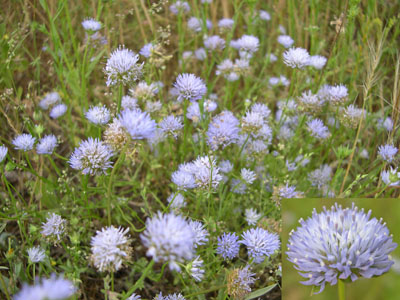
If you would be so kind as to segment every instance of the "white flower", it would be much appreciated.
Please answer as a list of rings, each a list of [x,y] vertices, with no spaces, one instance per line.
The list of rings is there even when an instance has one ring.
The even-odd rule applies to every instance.
[[[45,251],[39,246],[38,246],[28,249],[28,254],[29,260],[31,263],[35,263],[43,261],[46,257]]]
[[[263,216],[257,212],[258,211],[252,208],[250,208],[245,210],[245,218],[248,224],[252,226],[257,224],[258,220]]]
[[[297,68],[302,69],[306,66],[309,65],[310,60],[310,56],[307,50],[302,48],[291,48],[283,53],[283,57],[284,63],[288,66],[292,68]]]
[[[248,184],[252,184],[255,180],[257,178],[256,173],[248,169],[244,168],[242,169],[241,170],[241,178]]]
[[[290,36],[286,35],[281,35],[279,36],[278,36],[277,40],[279,44],[283,45],[285,48],[289,48],[293,45],[294,41]]]
[[[111,227],[102,228],[102,230],[97,232],[96,236],[92,237],[91,244],[91,248],[92,252],[91,259],[94,265],[100,272],[105,271],[112,271],[110,272],[118,271],[121,267],[124,261],[127,261],[133,249],[129,245],[131,241],[128,233],[130,228],[124,229],[120,227],[109,226]]]

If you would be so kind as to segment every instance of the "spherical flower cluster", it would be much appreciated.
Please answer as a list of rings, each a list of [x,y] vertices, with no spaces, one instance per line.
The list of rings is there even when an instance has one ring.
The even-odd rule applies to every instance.
[[[147,256],[151,256],[156,262],[169,262],[169,269],[180,271],[180,267],[178,263],[183,261],[192,259],[194,255],[194,247],[196,235],[189,223],[184,217],[172,213],[166,214],[158,213],[158,214],[146,220],[146,229],[140,236],[141,239],[144,245],[147,249]]]
[[[328,184],[331,179],[332,168],[329,165],[325,164],[319,168],[311,172],[308,177],[311,183],[311,185],[316,187],[320,189]]]
[[[1,147],[0,145],[0,163],[4,160],[8,152],[8,148],[6,146],[2,145]]]
[[[39,142],[36,147],[36,152],[39,154],[52,154],[54,150],[54,149],[57,145],[57,139],[54,135],[50,134],[52,135],[47,135],[42,138]]]
[[[66,227],[67,221],[60,216],[54,213],[50,213],[46,219],[46,222],[42,223],[42,229],[41,234],[46,237],[50,238],[54,238],[54,240],[59,241],[64,234],[66,230]]]
[[[242,117],[241,122],[241,126],[243,131],[248,132],[256,132],[260,130],[264,124],[264,117],[260,114],[254,111],[247,111],[245,115],[245,116]]]
[[[247,223],[251,226],[256,225],[258,221],[262,216],[262,214],[258,213],[256,209],[250,208],[245,210],[245,218]]]
[[[153,300],[185,300],[185,298],[180,293],[176,294],[176,293],[165,296],[164,297],[160,291],[160,294],[156,296]]]
[[[307,129],[313,137],[320,139],[325,139],[329,137],[330,135],[330,133],[328,127],[326,127],[320,119],[314,119],[307,122]]]
[[[84,29],[84,30],[88,31],[95,32],[101,29],[102,25],[99,21],[97,21],[92,18],[87,18],[89,19],[86,19],[81,23]]]
[[[92,107],[86,112],[85,113],[85,117],[92,123],[98,125],[104,125],[108,123],[110,119],[110,112],[106,106],[104,105],[102,106],[96,106]]]
[[[233,164],[228,160],[222,160],[219,165],[220,171],[223,173],[227,173],[231,172],[233,168]]]
[[[260,263],[264,260],[266,256],[268,257],[274,253],[275,251],[279,249],[280,245],[279,236],[275,233],[271,233],[264,229],[259,227],[255,228],[252,228],[242,233],[242,238],[244,239],[239,242],[243,244],[247,247],[249,256],[254,259],[254,263]]]
[[[102,142],[98,139],[94,139],[90,137],[88,140],[81,142],[78,148],[76,148],[70,158],[69,162],[72,168],[82,171],[82,174],[96,175],[105,174],[107,169],[112,167],[112,163],[110,160],[113,155],[112,149],[107,145]]]
[[[267,11],[263,10],[259,10],[259,17],[260,19],[265,21],[269,21],[271,18],[270,14]]]
[[[91,260],[93,264],[100,272],[107,271],[111,272],[118,271],[122,266],[123,262],[129,259],[132,251],[132,247],[130,247],[130,243],[129,228],[125,229],[111,226],[110,227],[102,228],[101,231],[97,231],[95,236],[91,240],[91,252],[92,250]]]
[[[234,20],[229,18],[223,18],[218,21],[218,26],[220,30],[222,33],[226,31],[228,31],[232,28],[234,24]]]
[[[172,115],[169,115],[160,122],[159,126],[164,133],[168,133],[172,135],[176,139],[178,135],[180,130],[183,128],[183,124],[180,117],[176,117]]]
[[[242,168],[241,171],[241,179],[248,184],[251,184],[256,180],[257,176],[255,172],[245,168]]]
[[[120,84],[124,85],[131,84],[136,81],[142,77],[142,72],[143,64],[138,63],[139,55],[128,49],[124,48],[124,46],[119,46],[110,56],[107,61],[104,71],[107,77],[106,85],[109,86]]]
[[[290,48],[290,49],[284,52],[283,55],[283,60],[286,65],[292,68],[296,68],[303,69],[304,67],[309,65],[310,60],[310,56],[307,50],[302,48]]]
[[[128,95],[126,95],[122,97],[121,102],[121,107],[124,109],[129,109],[133,110],[139,108],[138,105],[138,100],[135,98]]]
[[[205,272],[203,268],[203,260],[199,257],[201,256],[198,256],[191,262],[190,267],[190,274],[195,280],[195,281],[199,282],[204,278],[204,274]]]
[[[177,15],[180,13],[178,12],[187,13],[190,11],[190,5],[185,1],[177,0],[175,3],[171,4],[169,8],[171,12],[175,15]]]
[[[339,116],[341,121],[344,125],[354,129],[355,127],[356,129],[359,123],[360,123],[361,119],[365,118],[366,114],[364,110],[356,107],[352,104],[345,108],[346,109],[340,108],[340,114]]]
[[[114,150],[118,151],[123,149],[127,143],[129,138],[128,134],[126,130],[118,119],[114,119],[112,123],[109,124],[104,132],[104,143],[108,145]]]
[[[222,233],[224,234],[219,237],[218,238],[218,245],[216,251],[217,254],[221,255],[223,259],[232,259],[238,256],[240,247],[239,240],[238,242],[239,237],[234,233]]]
[[[190,17],[187,23],[188,28],[193,31],[196,32],[201,32],[203,28],[203,23],[208,30],[212,28],[212,23],[211,21],[207,19],[205,24],[204,24],[202,19],[194,17]]]
[[[68,108],[65,104],[61,103],[61,104],[54,105],[50,112],[49,115],[52,119],[57,119],[65,114]]]
[[[130,297],[125,300],[141,300],[142,299],[141,296],[134,293],[130,296]]]
[[[207,53],[205,49],[201,47],[197,49],[196,49],[194,53],[195,57],[199,60],[202,61],[206,59],[207,55]]]
[[[31,286],[24,284],[22,288],[13,298],[15,300],[25,300],[29,299],[40,300],[62,300],[67,299],[74,295],[77,289],[70,280],[64,279],[62,275],[58,277],[53,273],[49,279],[43,278],[37,281],[35,285]]]
[[[391,117],[386,117],[385,119],[381,118],[380,117],[377,121],[377,128],[379,129],[383,129],[390,132],[391,130],[392,132],[394,124]]]
[[[223,111],[218,115],[213,118],[209,125],[207,132],[207,143],[211,148],[212,150],[216,150],[220,147],[223,149],[229,145],[236,142],[239,137],[239,122],[232,112],[228,111]]]
[[[324,103],[318,96],[319,95],[312,94],[311,89],[307,91],[303,92],[301,96],[297,98],[299,107],[302,111],[309,112],[313,113],[320,112]]]
[[[28,151],[33,149],[36,138],[34,137],[30,134],[23,134],[19,135],[13,139],[12,144],[14,145],[15,149],[19,150]]]
[[[289,261],[293,263],[302,277],[309,279],[300,283],[320,287],[320,293],[327,283],[335,286],[339,279],[344,280],[348,279],[354,281],[361,277],[369,278],[381,275],[389,270],[393,264],[389,254],[398,246],[393,240],[385,223],[375,218],[371,218],[371,211],[365,213],[363,209],[359,210],[353,203],[352,208],[344,208],[336,203],[331,209],[325,209],[319,213],[314,209],[311,217],[305,221],[301,218],[299,227],[290,233],[287,255]]]
[[[144,45],[139,52],[139,54],[147,58],[149,58],[151,56],[152,52],[155,48],[154,44],[153,43],[149,43],[145,45]]]
[[[240,57],[245,58],[251,58],[254,53],[258,51],[259,47],[259,40],[256,36],[248,35],[243,35],[242,37],[237,40],[232,40],[230,45],[234,48],[239,50],[239,53]]]
[[[221,37],[217,35],[213,35],[204,40],[204,44],[205,48],[210,50],[212,51],[219,50],[223,50],[225,47],[225,40],[221,38]]]
[[[206,86],[201,78],[198,77],[193,74],[184,73],[179,75],[178,76],[174,85],[178,93],[178,97],[177,99],[180,103],[184,100],[195,101],[200,99],[206,94],[207,90]]]
[[[383,145],[379,146],[378,151],[378,155],[385,161],[389,163],[390,163],[394,160],[396,153],[397,155],[398,150],[397,148],[390,144],[385,144],[387,145]]]
[[[289,35],[282,35],[278,36],[277,40],[279,44],[283,45],[285,48],[289,48],[293,45],[294,41]]]
[[[228,282],[227,286],[228,294],[234,298],[232,299],[245,299],[245,296],[251,292],[251,285],[253,285],[256,280],[254,277],[256,274],[251,272],[249,264],[246,267],[232,270],[228,275]]]
[[[400,184],[400,172],[397,171],[397,168],[390,167],[390,170],[386,170],[382,171],[381,176],[382,181],[387,185],[390,186],[399,186]]]
[[[347,101],[348,97],[348,92],[347,87],[341,84],[340,85],[330,86],[328,90],[328,94],[329,100],[332,105],[338,105],[342,104]]]
[[[206,156],[203,157],[199,157],[195,160],[189,163],[181,164],[176,172],[172,173],[172,180],[179,188],[184,190],[194,188],[207,189],[211,188],[216,189],[223,177],[219,174],[219,169],[214,158]]]
[[[145,81],[141,81],[133,88],[129,90],[130,94],[136,99],[143,101],[147,101],[153,99],[157,94],[159,90],[159,88],[157,84],[153,83],[149,84]]]
[[[204,224],[198,221],[189,220],[189,224],[195,234],[195,238],[194,247],[196,248],[199,246],[203,245],[208,241],[208,237],[209,233],[208,232],[205,228]]]
[[[183,195],[179,193],[172,193],[167,199],[167,201],[172,209],[179,209],[186,206],[186,204],[185,199]]]
[[[156,121],[152,120],[147,112],[143,112],[139,109],[127,109],[122,111],[118,118],[121,124],[127,131],[130,135],[133,140],[148,139],[152,138],[155,132],[156,126]]]
[[[46,257],[45,251],[39,246],[35,246],[37,247],[33,247],[27,250],[29,260],[31,263],[35,263],[43,261]]]
[[[220,64],[217,65],[216,75],[218,76],[223,75],[224,78],[232,82],[237,80],[241,77],[239,76],[247,74],[250,68],[249,61],[249,60],[245,58],[243,59],[236,59],[234,63],[232,60],[228,59],[223,60]]]
[[[44,97],[39,103],[40,108],[44,109],[42,110],[47,110],[49,107],[53,105],[61,102],[61,98],[58,92],[51,92],[47,94]]]
[[[311,56],[310,59],[309,65],[319,70],[322,69],[325,65],[327,61],[327,58],[323,56],[317,55],[313,55],[315,56]]]
[[[265,121],[270,115],[271,113],[271,111],[266,104],[260,103],[255,103],[251,106],[250,110],[251,112],[256,113],[257,113],[263,117]]]

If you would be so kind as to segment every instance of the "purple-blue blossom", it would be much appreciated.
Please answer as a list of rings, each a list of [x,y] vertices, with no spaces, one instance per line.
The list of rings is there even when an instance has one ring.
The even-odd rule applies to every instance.
[[[245,245],[248,251],[249,256],[254,259],[254,263],[260,263],[267,257],[271,256],[274,252],[280,248],[280,242],[279,237],[276,233],[272,233],[262,228],[258,227],[256,228],[252,228],[242,233],[242,240],[239,242]]]
[[[238,242],[239,237],[234,233],[223,233],[222,235],[218,237],[218,247],[217,245],[216,253],[220,255],[224,259],[232,259],[238,256],[240,247],[239,240]]]
[[[312,285],[320,288],[321,293],[324,289],[326,284],[336,285],[339,279],[355,281],[361,277],[369,278],[381,275],[388,271],[394,263],[390,258],[390,254],[397,246],[385,223],[371,216],[371,210],[365,213],[363,209],[358,209],[354,203],[348,208],[344,208],[336,203],[329,209],[325,208],[319,213],[314,209],[311,217],[306,220],[300,219],[300,226],[290,233],[287,252],[288,260],[293,263],[301,276],[308,280],[300,282],[305,285]]]

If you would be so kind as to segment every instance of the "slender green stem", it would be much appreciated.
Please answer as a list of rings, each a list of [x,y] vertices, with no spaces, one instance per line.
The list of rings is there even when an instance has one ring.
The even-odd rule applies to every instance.
[[[338,299],[340,300],[344,300],[346,299],[345,292],[345,283],[341,280],[339,280],[338,283]]]
[[[188,100],[186,99],[183,100],[184,110],[183,112],[184,116],[184,126],[183,143],[183,150],[184,156],[183,154],[184,158],[187,151],[186,150],[187,140],[188,128],[189,126],[187,116]]]
[[[188,298],[200,295],[209,293],[210,292],[220,290],[226,288],[226,285],[219,285],[221,286],[216,286],[209,289],[200,291],[186,296]]]
[[[114,272],[111,272],[111,291],[114,292]]]
[[[152,268],[155,262],[153,261],[155,260],[151,260],[147,266],[143,271],[142,275],[141,276],[131,289],[126,293],[129,295],[130,295],[135,292],[137,288],[139,288],[149,272]]]
[[[123,91],[123,86],[124,85],[120,84],[118,90],[117,108],[117,112],[119,115],[121,108],[122,97]]]
[[[108,184],[107,193],[107,213],[108,225],[111,226],[111,196],[112,190],[113,184],[112,186],[113,180],[113,178],[118,168],[118,166],[119,162],[125,158],[125,151],[127,147],[128,144],[127,143],[121,152],[111,172]]]
[[[82,189],[84,201],[87,208],[87,211],[89,217],[90,215],[89,203],[88,198],[88,175],[82,175]]]
[[[11,298],[8,292],[8,290],[3,278],[2,274],[0,272],[0,280],[3,287],[3,290],[7,298],[7,300],[10,300]]]

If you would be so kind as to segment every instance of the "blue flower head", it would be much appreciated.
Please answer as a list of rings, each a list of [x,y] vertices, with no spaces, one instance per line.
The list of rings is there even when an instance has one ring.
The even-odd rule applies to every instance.
[[[272,233],[262,228],[258,227],[256,228],[252,228],[244,232],[242,235],[243,240],[239,242],[244,244],[247,248],[249,256],[254,259],[254,263],[260,263],[264,260],[266,256],[271,256],[274,252],[280,248],[280,242],[279,237],[276,233]]]
[[[240,245],[238,241],[238,236],[234,233],[223,233],[223,235],[219,237],[218,238],[218,245],[216,251],[217,254],[221,255],[223,259],[232,259],[238,256],[239,252]]]
[[[184,100],[195,101],[200,99],[206,94],[207,90],[206,86],[201,78],[198,77],[193,74],[184,73],[179,75],[178,76],[174,85],[178,92],[178,96],[177,100],[181,102]]]
[[[145,139],[150,139],[154,136],[156,128],[156,121],[152,120],[147,112],[143,112],[139,109],[127,109],[122,111],[118,118],[122,125],[127,131],[130,135],[132,139],[136,140]]]
[[[113,152],[111,148],[107,145],[102,142],[98,139],[89,138],[89,139],[80,143],[79,147],[75,149],[69,161],[72,168],[79,170],[84,174],[94,175],[105,174],[107,169],[112,167],[111,157],[113,156]]]

